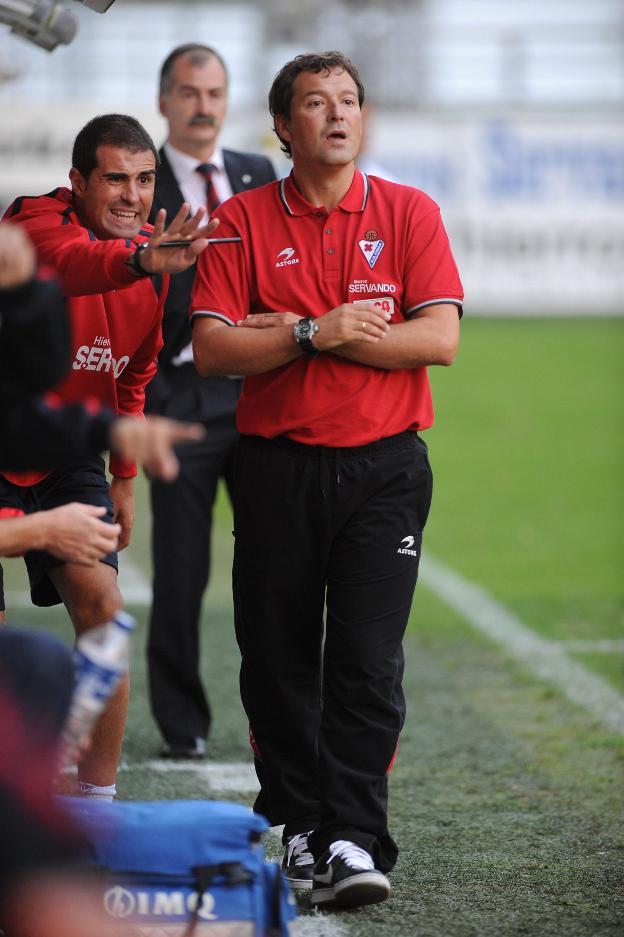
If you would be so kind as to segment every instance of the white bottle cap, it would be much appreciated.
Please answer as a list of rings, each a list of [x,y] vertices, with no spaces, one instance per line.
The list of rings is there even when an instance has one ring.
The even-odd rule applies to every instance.
[[[136,626],[136,620],[130,615],[122,610],[119,610],[114,614],[113,619],[119,627],[127,631],[133,631]]]

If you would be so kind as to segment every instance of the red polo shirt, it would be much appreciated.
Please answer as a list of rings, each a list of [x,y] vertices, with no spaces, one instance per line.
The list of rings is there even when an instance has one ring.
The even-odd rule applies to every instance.
[[[427,305],[450,302],[461,308],[463,292],[437,205],[422,191],[356,172],[351,187],[339,205],[330,213],[307,202],[299,193],[291,177],[236,196],[226,201],[216,213],[221,220],[219,236],[240,235],[243,243],[214,245],[200,255],[191,304],[191,317],[212,316],[231,325],[253,313],[290,311],[315,318],[345,302],[376,300],[388,302],[394,313],[391,322],[402,322]],[[238,431],[270,438],[281,435],[309,445],[359,446],[408,429],[423,430],[433,423],[433,410],[426,368],[387,370],[348,361],[325,351],[314,358],[304,356],[271,371],[246,378],[237,413]]]

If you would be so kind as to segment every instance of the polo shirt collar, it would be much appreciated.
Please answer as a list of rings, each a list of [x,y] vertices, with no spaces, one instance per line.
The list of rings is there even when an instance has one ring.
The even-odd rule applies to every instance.
[[[287,213],[292,216],[303,216],[319,210],[317,206],[311,204],[301,195],[294,182],[292,170],[290,175],[280,181],[280,197]],[[358,213],[363,212],[367,202],[370,185],[367,175],[361,171],[356,169],[351,186],[337,207],[351,213]]]

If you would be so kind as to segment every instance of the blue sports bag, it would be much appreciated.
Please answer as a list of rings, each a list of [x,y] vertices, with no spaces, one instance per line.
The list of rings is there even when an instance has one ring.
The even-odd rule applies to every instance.
[[[61,798],[64,807],[85,836],[92,850],[92,864],[104,874],[104,905],[109,915],[134,931],[138,937],[264,937],[292,937],[296,908],[291,892],[277,864],[265,862],[262,835],[269,825],[265,819],[240,805],[217,801],[101,802],[78,798]]]

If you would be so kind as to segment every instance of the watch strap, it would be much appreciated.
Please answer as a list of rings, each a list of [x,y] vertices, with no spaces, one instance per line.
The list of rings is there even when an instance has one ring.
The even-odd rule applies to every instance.
[[[318,326],[315,326],[312,317],[306,317],[296,324],[293,331],[294,336],[297,343],[304,353],[310,357],[316,357],[321,351],[312,343],[311,335],[318,331]]]
[[[136,245],[135,249],[132,253],[128,255],[125,262],[134,275],[138,278],[150,277],[152,275],[142,267],[140,261],[140,255],[147,247],[147,243]]]

